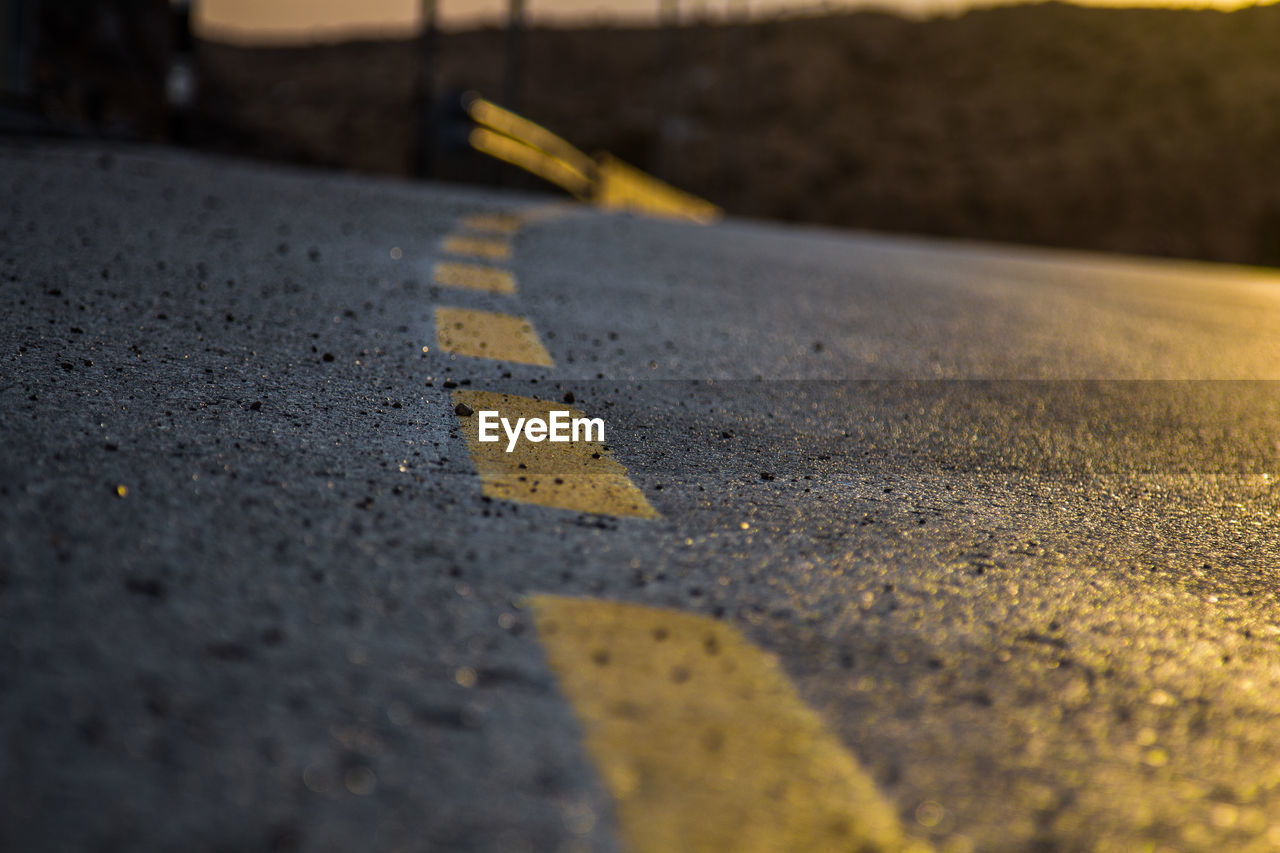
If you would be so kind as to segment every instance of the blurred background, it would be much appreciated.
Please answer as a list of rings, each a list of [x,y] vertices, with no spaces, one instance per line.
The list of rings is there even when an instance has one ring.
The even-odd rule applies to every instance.
[[[541,188],[538,179],[470,150],[459,95],[471,89],[545,126],[589,153],[604,149],[737,215],[860,228],[1280,266],[1280,6],[1108,7],[1048,3],[969,8],[960,0],[886,0],[879,9],[781,0],[299,0],[0,0],[1,127],[10,134],[112,137],[185,145],[234,155],[410,177]]]

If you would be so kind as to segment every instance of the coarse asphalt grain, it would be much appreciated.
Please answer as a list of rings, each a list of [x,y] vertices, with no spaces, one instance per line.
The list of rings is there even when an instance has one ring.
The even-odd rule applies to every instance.
[[[5,142],[0,158],[0,740],[0,850],[619,850],[612,809],[536,640],[524,597],[542,592],[643,603],[721,617],[779,658],[800,692],[867,769],[911,832],[952,850],[1280,850],[1280,677],[1276,649],[1280,276],[1262,271],[872,236],[730,221],[709,229],[580,211],[528,226],[513,238],[517,295],[445,289],[430,283],[442,241],[466,215],[543,205],[543,197],[292,170],[154,149]],[[559,399],[606,419],[608,444],[662,519],[618,519],[484,500],[457,426],[450,386]],[[540,333],[555,367],[492,363],[437,353],[431,316],[439,304],[523,314]]]

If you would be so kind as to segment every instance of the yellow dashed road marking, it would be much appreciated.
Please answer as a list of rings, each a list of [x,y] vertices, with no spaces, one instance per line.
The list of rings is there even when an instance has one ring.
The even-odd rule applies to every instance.
[[[484,495],[495,499],[516,501],[587,513],[654,518],[658,515],[628,476],[625,468],[598,442],[533,443],[521,438],[511,453],[506,452],[507,442],[505,434],[500,442],[483,443],[478,440],[478,413],[483,410],[496,410],[513,424],[520,417],[548,418],[550,410],[568,411],[572,419],[586,416],[580,411],[561,403],[476,390],[456,390],[452,399],[473,409],[473,414],[460,419],[472,461],[480,476]]]
[[[580,203],[572,201],[554,201],[523,209],[516,215],[520,218],[522,226],[526,224],[537,223],[558,218],[583,207]]]
[[[502,234],[511,234],[517,232],[523,223],[518,215],[499,213],[490,213],[488,214],[477,214],[462,219],[461,223],[463,227],[471,230],[492,232]]]
[[[553,361],[528,320],[513,315],[442,306],[436,308],[435,317],[438,345],[443,351],[468,356],[552,367]]]
[[[590,172],[577,169],[572,163],[520,140],[478,126],[469,133],[469,144],[476,150],[500,160],[505,161],[560,187],[581,200],[589,197],[592,187]]]
[[[443,251],[450,254],[477,257],[493,260],[505,260],[511,257],[511,247],[506,240],[497,238],[462,234],[449,236],[445,239],[442,245]]]
[[[853,757],[796,694],[774,656],[755,648],[733,628],[707,617],[654,608],[575,598],[536,595],[532,600],[539,636],[560,684],[584,729],[587,748],[615,799],[622,837],[633,853],[761,853],[879,851],[929,851],[930,846],[905,837],[897,815]]]
[[[514,276],[509,272],[498,268],[471,264],[452,262],[443,262],[435,265],[433,275],[435,283],[442,285],[496,293],[514,293],[516,289]]]

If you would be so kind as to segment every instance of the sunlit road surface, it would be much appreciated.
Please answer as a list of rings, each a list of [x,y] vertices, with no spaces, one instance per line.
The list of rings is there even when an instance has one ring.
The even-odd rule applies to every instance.
[[[0,533],[0,850],[616,851],[621,850],[1250,851],[1280,849],[1280,611],[1277,607],[1280,380],[1280,276],[1259,271],[873,236],[729,221],[708,228],[593,213],[538,197],[324,175],[143,150],[0,148]],[[472,440],[473,404],[503,395],[523,412],[554,404],[606,422],[601,445],[509,462]]]

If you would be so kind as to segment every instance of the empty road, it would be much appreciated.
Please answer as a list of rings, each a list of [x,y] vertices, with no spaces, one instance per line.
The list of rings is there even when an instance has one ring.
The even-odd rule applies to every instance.
[[[1280,492],[1280,272],[881,236],[730,220],[707,227],[605,214],[534,195],[309,172],[153,149],[6,141],[0,148],[0,842],[3,850],[608,851],[1256,851],[1280,849]],[[513,452],[476,440],[479,410],[532,415],[557,409],[604,421],[604,441],[563,445],[525,441]]]

